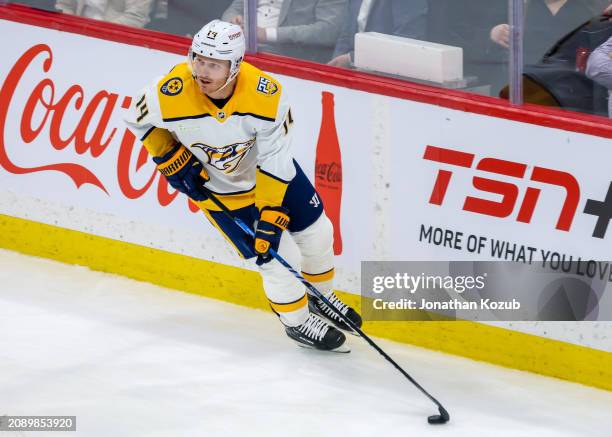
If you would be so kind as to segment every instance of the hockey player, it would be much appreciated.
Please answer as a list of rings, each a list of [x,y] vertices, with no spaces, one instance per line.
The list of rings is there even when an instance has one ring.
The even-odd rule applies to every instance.
[[[242,30],[239,26],[214,19],[195,35],[186,62],[177,65],[164,77],[154,82],[135,98],[127,123],[132,132],[140,139],[171,186],[190,197],[202,210],[211,222],[244,258],[255,258],[271,308],[279,316],[288,336],[303,346],[324,350],[344,351],[345,335],[338,329],[351,330],[323,301],[306,294],[305,286],[268,253],[273,248],[321,292],[332,304],[355,324],[361,327],[361,318],[357,312],[342,302],[332,290],[334,272],[333,257],[333,227],[314,188],[291,154],[292,116],[287,97],[280,83],[266,73],[243,61],[245,42]],[[246,223],[255,228],[255,239],[249,237],[219,210],[201,187],[205,187]]]

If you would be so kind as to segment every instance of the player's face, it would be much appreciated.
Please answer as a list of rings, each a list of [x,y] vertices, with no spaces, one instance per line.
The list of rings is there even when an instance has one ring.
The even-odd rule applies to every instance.
[[[195,57],[192,61],[192,66],[195,79],[201,91],[206,94],[214,93],[216,91],[224,85],[230,73],[230,61],[218,60],[198,55],[195,55]]]

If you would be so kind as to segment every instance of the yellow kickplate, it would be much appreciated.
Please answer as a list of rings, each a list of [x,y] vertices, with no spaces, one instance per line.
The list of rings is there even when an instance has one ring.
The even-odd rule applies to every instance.
[[[171,288],[253,308],[269,310],[269,304],[263,292],[260,276],[256,272],[155,249],[0,214],[0,247],[31,255],[49,258],[67,263],[87,266],[94,270],[113,273]],[[612,391],[612,353],[478,323],[465,321],[390,321],[386,322],[366,322],[363,329],[371,335],[513,368],[560,378]],[[352,293],[338,292],[339,298],[357,309],[361,306],[360,297]]]

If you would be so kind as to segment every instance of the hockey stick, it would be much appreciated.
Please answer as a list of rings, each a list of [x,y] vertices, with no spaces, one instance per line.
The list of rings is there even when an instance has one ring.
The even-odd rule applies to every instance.
[[[450,417],[447,411],[440,402],[429,393],[366,334],[349,319],[331,304],[331,302],[301,275],[281,256],[275,251],[270,249],[270,254],[280,263],[286,268],[316,297],[321,300],[337,315],[356,332],[371,346],[385,358],[390,363],[405,377],[438,407],[439,414],[428,416],[428,423],[433,424],[443,424],[449,421]],[[248,235],[254,238],[255,234],[251,228],[239,218],[233,216],[231,212],[214,194],[204,187],[202,187],[205,193],[216,206],[220,208],[224,215],[231,220],[237,225]]]

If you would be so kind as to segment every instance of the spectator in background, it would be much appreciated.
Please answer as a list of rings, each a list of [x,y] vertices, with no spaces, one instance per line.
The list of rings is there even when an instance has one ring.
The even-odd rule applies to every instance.
[[[587,76],[596,82],[608,89],[608,107],[609,117],[612,118],[612,45],[612,36],[603,44],[594,50],[590,55],[588,59],[586,71]]]
[[[604,9],[608,10],[610,6],[610,0],[527,0],[525,12],[524,47],[524,59],[526,64],[534,64],[540,61],[544,54],[565,35],[593,17],[602,13]],[[509,49],[509,40],[510,32],[509,25],[505,23],[507,19],[507,12],[503,13],[500,19],[501,24],[495,25],[490,32],[490,39],[499,46]]]
[[[202,22],[209,22],[220,17],[230,4],[231,0],[157,0],[152,15],[152,19],[146,28],[177,35],[192,37],[200,28]]]
[[[330,57],[339,34],[342,21],[342,13],[345,8],[347,0],[259,0],[257,12],[257,37],[259,50],[297,58],[319,62],[326,62]],[[222,16],[222,20],[243,26],[243,20],[244,0],[234,0]]]
[[[490,86],[490,93],[496,95],[507,83],[507,73],[508,51],[490,41],[489,36],[492,27],[501,21],[507,21],[508,0],[429,0],[427,31],[427,41],[463,48],[464,77],[476,78],[474,85]]]
[[[349,0],[347,11],[345,15],[341,34],[337,42],[330,65],[340,67],[349,67],[354,61],[354,44],[355,34],[361,32],[375,32],[406,37],[423,40],[426,35],[426,27],[428,4],[427,0]]]
[[[56,11],[55,6],[56,0],[19,0],[13,2],[33,7],[34,8],[52,11]],[[0,1],[0,5],[4,2]]]
[[[137,27],[143,27],[149,22],[150,14],[154,0],[57,0],[56,7],[61,12],[105,21]]]

